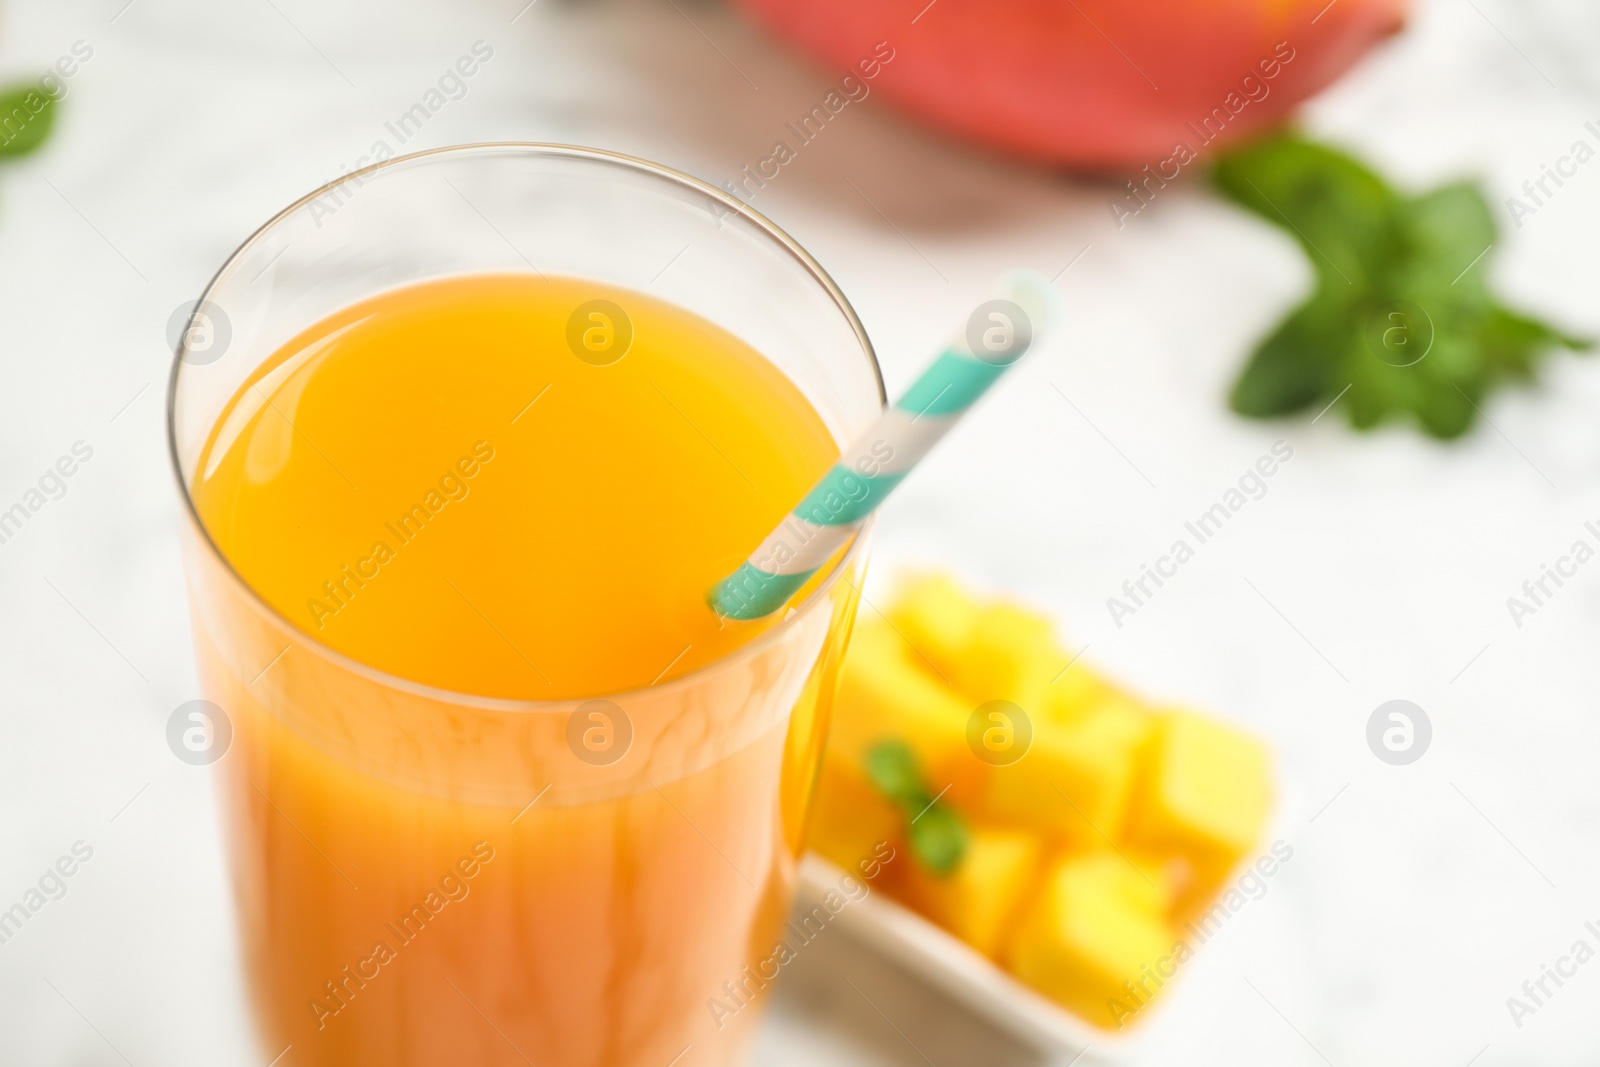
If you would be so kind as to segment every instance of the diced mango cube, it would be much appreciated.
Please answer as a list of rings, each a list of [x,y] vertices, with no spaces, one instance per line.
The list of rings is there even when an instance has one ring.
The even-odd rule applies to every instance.
[[[1118,1029],[1150,1000],[1173,972],[1176,941],[1155,905],[1162,894],[1145,884],[1143,875],[1113,852],[1065,858],[1048,874],[1040,894],[1019,924],[1008,949],[1009,966],[1019,978],[1095,1024]]]
[[[1143,913],[1159,917],[1165,916],[1173,898],[1173,884],[1164,864],[1154,857],[1121,849],[1112,850],[1103,847],[1089,852],[1071,855],[1070,862],[1074,878],[1102,887],[1121,901]]]
[[[966,730],[971,708],[929,674],[919,668],[912,653],[894,630],[881,622],[859,622],[844,662],[831,725],[830,753],[859,765],[873,746],[883,741],[900,741],[912,748],[927,783],[935,794],[954,784],[954,795],[966,795],[977,771],[982,769],[967,747]]]
[[[1152,728],[1149,713],[1126,697],[1107,699],[1075,721],[1063,724],[1043,716],[1033,719],[1034,736],[1030,749],[1016,763],[991,769],[984,798],[985,812],[996,819],[1029,825],[1081,845],[1099,845],[1108,840],[1118,840],[1123,829],[1138,758]]]
[[[912,861],[906,871],[904,884],[907,901],[928,917],[982,953],[996,957],[1025,897],[1031,893],[1043,852],[1042,840],[1034,833],[1017,829],[971,826],[967,846],[957,869],[945,876],[936,875]]]
[[[1083,663],[1064,658],[1062,664],[1045,691],[1043,708],[1045,715],[1058,723],[1067,724],[1080,720],[1087,712],[1118,694],[1110,682]]]
[[[1116,845],[1117,853],[1142,874],[1146,885],[1154,885],[1159,891],[1159,905],[1161,913],[1172,923],[1176,923],[1181,914],[1184,902],[1197,891],[1197,873],[1193,863],[1186,857],[1168,852],[1158,852],[1136,844],[1125,842]]]
[[[927,657],[937,671],[949,678],[970,643],[979,610],[975,601],[947,574],[929,574],[908,579],[901,587],[896,601],[888,613],[888,619],[921,656]]]
[[[1054,627],[1049,618],[1012,603],[1000,602],[982,608],[975,619],[967,648],[948,673],[956,686],[977,703],[1000,698],[1018,703],[1032,714],[1038,712],[1051,681],[1067,662],[1055,639]]]
[[[1264,828],[1271,800],[1270,770],[1267,751],[1254,739],[1222,723],[1185,711],[1171,711],[1158,718],[1149,749],[1139,801],[1131,820],[1131,835],[1145,846],[1182,852],[1204,871],[1226,870],[1255,848]]]
[[[873,787],[858,764],[839,757],[831,752],[824,758],[807,841],[812,849],[846,870],[854,872],[860,862],[872,858],[881,842],[888,842],[901,849],[903,815]]]

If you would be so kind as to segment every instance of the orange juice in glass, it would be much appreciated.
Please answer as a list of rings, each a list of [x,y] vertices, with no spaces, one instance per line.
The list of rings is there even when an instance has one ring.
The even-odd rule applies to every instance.
[[[761,994],[746,968],[771,955],[787,909],[839,660],[854,613],[863,552],[858,538],[778,615],[759,623],[723,622],[706,607],[705,592],[744,557],[882,407],[877,367],[855,315],[822,270],[785,234],[709,186],[640,160],[561,146],[485,145],[408,156],[348,177],[289,208],[247,241],[207,289],[175,361],[169,409],[173,458],[188,506],[186,561],[203,693],[232,733],[219,774],[246,967],[265,1052],[291,1064],[537,1064],[541,1067],[658,1067],[738,1061]]]

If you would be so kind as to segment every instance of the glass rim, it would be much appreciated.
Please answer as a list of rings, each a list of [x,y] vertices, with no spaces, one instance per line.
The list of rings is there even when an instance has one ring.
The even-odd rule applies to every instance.
[[[559,699],[516,699],[486,696],[425,684],[381,669],[344,654],[309,635],[261,597],[221,549],[199,515],[183,471],[177,439],[176,406],[187,343],[187,331],[176,345],[168,378],[165,417],[168,456],[189,523],[199,533],[205,551],[258,614],[290,634],[332,665],[387,687],[439,703],[502,712],[556,711],[599,698],[619,702],[638,696],[668,693],[697,684],[714,673],[763,652],[824,600],[847,568],[862,555],[877,518],[869,515],[823,580],[779,622],[735,649],[688,674],[665,683],[622,691]],[[440,147],[397,156],[345,174],[309,192],[269,218],[231,252],[202,290],[196,308],[205,306],[242,257],[292,215],[337,188],[385,170],[444,156],[456,157],[508,153],[586,160],[639,172],[676,185],[714,201],[756,227],[759,232],[798,263],[824,291],[850,327],[876,383],[880,408],[887,405],[887,392],[875,350],[853,307],[821,264],[777,224],[736,197],[682,171],[638,157],[602,149],[548,142],[496,141]]]

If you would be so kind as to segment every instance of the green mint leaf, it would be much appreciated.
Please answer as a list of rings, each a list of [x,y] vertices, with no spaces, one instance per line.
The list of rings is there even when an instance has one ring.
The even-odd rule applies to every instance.
[[[887,740],[874,744],[865,755],[864,764],[868,779],[877,790],[900,810],[906,822],[907,840],[914,859],[927,870],[939,876],[947,875],[956,869],[965,853],[967,838],[966,825],[954,808],[940,802],[924,781],[915,754],[904,742]]]
[[[1403,250],[1389,265],[1390,285],[1436,292],[1453,288],[1465,298],[1472,299],[1487,288],[1484,266],[1497,235],[1489,207],[1480,190],[1471,183],[1454,183],[1416,197],[1399,200],[1394,216]],[[1395,274],[1409,271],[1422,271],[1407,287]]]
[[[1349,422],[1357,429],[1371,429],[1398,412],[1408,411],[1426,433],[1439,438],[1450,438],[1466,431],[1476,417],[1481,395],[1480,375],[1452,372],[1452,365],[1473,356],[1473,350],[1458,334],[1436,329],[1430,334],[1421,327],[1407,344],[1425,346],[1427,354],[1414,364],[1408,360],[1420,352],[1399,353],[1400,365],[1393,365],[1373,355],[1374,347],[1369,340],[1343,367],[1351,386],[1342,402]]]
[[[55,99],[30,84],[0,91],[0,157],[15,157],[25,155],[37,149],[47,138],[54,123],[56,104]]]
[[[1212,173],[1214,185],[1232,200],[1284,230],[1301,244],[1322,282],[1335,281],[1353,289],[1370,283],[1393,257],[1395,235],[1389,222],[1397,198],[1381,178],[1355,159],[1335,149],[1291,135],[1254,142],[1223,156]]]
[[[864,761],[868,779],[885,798],[900,807],[924,805],[932,799],[924,786],[916,758],[909,746],[899,741],[882,741],[868,749]]]
[[[1352,343],[1347,323],[1352,312],[1351,303],[1325,287],[1284,319],[1256,349],[1233,388],[1230,398],[1232,409],[1243,415],[1261,418],[1284,415],[1303,410],[1327,395],[1340,367],[1346,347]]]
[[[1222,157],[1212,174],[1219,191],[1297,239],[1316,273],[1315,290],[1256,347],[1230,393],[1233,410],[1250,417],[1275,417],[1336,403],[1352,426],[1363,430],[1394,419],[1409,419],[1428,435],[1447,440],[1471,430],[1493,390],[1505,383],[1532,381],[1541,358],[1555,348],[1588,349],[1592,343],[1500,305],[1490,292],[1487,267],[1497,240],[1495,221],[1480,188],[1460,181],[1412,197],[1397,193],[1367,167],[1339,150],[1287,133],[1243,146]]]
[[[1537,320],[1494,304],[1480,325],[1479,342],[1490,360],[1508,375],[1525,380],[1532,379],[1537,354],[1546,349],[1561,347],[1573,350],[1590,349],[1594,343],[1592,339],[1580,338],[1559,331]]]
[[[954,809],[942,803],[933,803],[909,824],[907,834],[911,852],[918,863],[931,873],[940,876],[948,876],[958,868],[965,854],[968,842],[968,832],[964,821]]]

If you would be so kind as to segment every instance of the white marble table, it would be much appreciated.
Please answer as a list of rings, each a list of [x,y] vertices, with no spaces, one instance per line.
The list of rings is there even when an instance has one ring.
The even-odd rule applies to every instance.
[[[1600,1058],[1600,963],[1586,966],[1518,1028],[1504,1003],[1600,918],[1600,723],[1600,571],[1585,570],[1519,630],[1504,602],[1600,516],[1600,364],[1560,359],[1539,390],[1496,397],[1480,430],[1448,448],[1400,431],[1354,436],[1334,418],[1259,426],[1229,416],[1220,399],[1244,351],[1308,282],[1290,243],[1190,184],[1117,230],[1102,187],[981,156],[911,125],[869,99],[783,171],[755,201],[815,252],[858,306],[896,387],[947,329],[949,312],[1007,264],[1029,264],[1059,277],[1073,311],[1067,355],[1021,368],[897,499],[880,527],[877,582],[902,563],[948,562],[977,581],[1022,592],[1060,614],[1087,656],[1150,694],[1231,714],[1272,739],[1280,754],[1293,863],[1205,949],[1155,1063],[1588,1065]],[[491,42],[495,58],[406,147],[495,139],[574,141],[646,155],[718,181],[764,153],[781,122],[808,108],[828,80],[723,9],[682,0],[599,3],[250,0],[10,0],[0,32],[0,70],[31,78],[83,40],[94,54],[72,78],[58,136],[38,157],[0,169],[0,503],[7,505],[80,439],[94,457],[0,554],[0,904],[7,905],[78,839],[94,856],[0,953],[0,1063],[260,1066],[247,1044],[208,772],[174,761],[162,738],[167,714],[196,695],[161,425],[165,322],[246,233],[290,200],[354,163],[474,40]],[[1600,19],[1581,1],[1427,0],[1412,29],[1309,110],[1312,129],[1355,146],[1410,184],[1478,173],[1503,200],[1600,118]],[[807,955],[781,989],[757,1050],[761,1064],[1025,1064],[1035,1058],[842,938]],[[1600,333],[1600,167],[1586,169],[1519,229],[1504,215],[1493,275],[1514,300],[1577,329]],[[1103,601],[1278,438],[1296,449],[1269,492],[1120,629]],[[1426,708],[1436,729],[1430,753],[1410,767],[1384,766],[1365,747],[1364,723],[1378,703],[1401,696]],[[882,1016],[855,1000],[843,975],[872,991]]]

